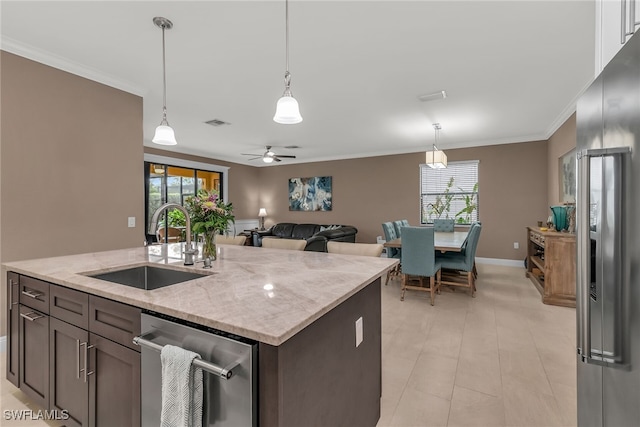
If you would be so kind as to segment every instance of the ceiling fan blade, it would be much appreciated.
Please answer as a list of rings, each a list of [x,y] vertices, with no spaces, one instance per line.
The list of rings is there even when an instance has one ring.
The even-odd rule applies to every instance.
[[[256,156],[258,157],[254,157],[246,160],[250,161],[260,159],[262,159],[262,156]]]
[[[296,158],[296,156],[292,155],[277,155],[277,157],[284,158]]]
[[[274,155],[273,158],[274,161],[278,162],[282,161],[279,157]]]
[[[262,156],[259,154],[254,154],[256,153],[251,154],[247,153],[241,153],[241,155],[254,156]]]

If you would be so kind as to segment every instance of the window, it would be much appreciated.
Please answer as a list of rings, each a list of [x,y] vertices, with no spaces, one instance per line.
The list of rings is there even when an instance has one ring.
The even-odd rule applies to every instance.
[[[184,205],[185,199],[196,194],[199,189],[217,190],[224,200],[223,190],[220,185],[222,181],[223,173],[203,170],[192,168],[175,166],[145,161],[146,201],[145,205],[146,215],[145,229],[148,234],[148,229],[152,216],[161,205],[168,202]],[[181,211],[173,209],[163,214],[158,225],[163,227],[166,220],[169,227],[184,229],[186,222],[184,215]],[[155,235],[147,234],[148,241],[154,241]]]
[[[433,223],[433,219],[454,219],[457,224],[468,224],[478,220],[479,195],[478,190],[478,167],[479,161],[466,161],[462,162],[450,162],[446,169],[433,169],[424,164],[420,166],[421,210],[421,224]]]

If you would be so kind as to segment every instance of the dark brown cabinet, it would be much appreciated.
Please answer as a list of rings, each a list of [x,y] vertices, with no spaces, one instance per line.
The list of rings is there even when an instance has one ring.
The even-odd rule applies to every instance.
[[[20,382],[20,389],[36,403],[43,408],[49,408],[49,316],[20,303],[19,310],[20,315],[19,326],[19,344],[20,360],[19,364]]]
[[[140,309],[89,294],[9,272],[7,277],[8,325],[7,378],[42,408],[68,412],[69,418],[64,423],[68,426],[140,426],[140,353],[132,341],[133,337],[140,334]]]
[[[137,427],[141,425],[140,408],[140,353],[98,335],[90,333],[91,354],[89,365],[94,372],[89,378],[89,426],[126,426]]]
[[[7,333],[6,366],[6,378],[17,387],[20,385],[19,380],[19,321],[20,317],[19,312],[19,275],[9,271],[7,278]]]
[[[67,427],[88,426],[88,416],[89,382],[85,374],[87,366],[86,347],[89,340],[89,333],[85,330],[67,323],[55,318],[51,318],[49,332],[50,351],[49,364],[50,402],[51,408],[61,411],[66,410],[70,418],[65,421]]]

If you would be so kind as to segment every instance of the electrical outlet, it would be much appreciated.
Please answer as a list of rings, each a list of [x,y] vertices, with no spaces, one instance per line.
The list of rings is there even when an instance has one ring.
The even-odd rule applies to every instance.
[[[513,244],[513,248],[515,249],[519,249],[519,242],[514,242]]]
[[[357,347],[362,343],[363,339],[363,318],[361,317],[355,321],[355,338],[356,336],[355,342],[355,346]]]
[[[135,217],[128,217],[128,227],[130,228],[134,228],[135,226]]]

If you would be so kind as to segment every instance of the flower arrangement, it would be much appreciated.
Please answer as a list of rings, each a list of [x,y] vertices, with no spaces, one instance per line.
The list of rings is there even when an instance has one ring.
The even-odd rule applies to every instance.
[[[204,259],[210,257],[215,259],[216,255],[215,246],[215,235],[224,233],[227,229],[230,222],[235,223],[232,203],[225,203],[221,200],[218,192],[214,190],[205,190],[203,189],[198,191],[197,195],[189,197],[185,199],[185,207],[190,214],[192,232],[196,234],[200,234],[204,235],[203,254]]]

